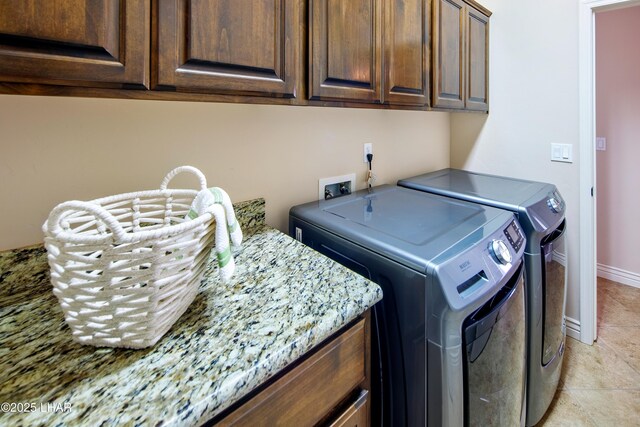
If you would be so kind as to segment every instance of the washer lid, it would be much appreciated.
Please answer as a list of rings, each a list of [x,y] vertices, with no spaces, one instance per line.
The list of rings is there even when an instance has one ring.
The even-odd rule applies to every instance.
[[[316,225],[378,253],[424,273],[437,255],[445,254],[446,259],[453,257],[467,250],[479,242],[484,242],[488,237],[513,219],[513,214],[501,210],[398,187],[388,186],[381,186],[370,190],[359,191],[351,195],[327,201],[314,202],[292,208],[291,215]],[[456,244],[464,240],[464,244]]]

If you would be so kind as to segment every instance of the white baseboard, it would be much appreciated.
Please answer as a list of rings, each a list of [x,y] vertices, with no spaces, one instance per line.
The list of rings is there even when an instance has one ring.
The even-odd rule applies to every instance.
[[[562,253],[555,251],[554,250],[552,255],[554,260],[561,264],[561,265],[566,267],[567,263],[566,255]]]
[[[566,335],[579,341],[580,341],[580,321],[577,320],[569,317],[565,316],[566,330]]]
[[[635,287],[640,289],[640,274],[628,271],[614,267],[608,266],[598,263],[597,266],[597,276],[623,284]]]

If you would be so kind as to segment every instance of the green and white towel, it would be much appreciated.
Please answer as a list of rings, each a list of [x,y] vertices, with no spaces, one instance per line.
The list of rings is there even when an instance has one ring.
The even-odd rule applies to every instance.
[[[235,213],[230,199],[228,195],[223,189],[216,187],[202,190],[198,193],[193,201],[187,216],[188,218],[193,219],[206,212],[211,212],[216,220],[215,243],[215,247],[221,279],[227,282],[232,276],[235,269],[235,264],[229,243],[230,239],[232,247],[240,247],[243,236],[239,225],[236,219]]]

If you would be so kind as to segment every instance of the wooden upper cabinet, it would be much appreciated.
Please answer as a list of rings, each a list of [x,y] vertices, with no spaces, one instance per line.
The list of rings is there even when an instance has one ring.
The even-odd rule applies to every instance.
[[[429,68],[430,0],[385,0],[384,51],[384,67],[385,71],[384,90],[384,103],[425,106],[429,103]]]
[[[467,6],[466,20],[467,18],[467,44],[468,48],[467,57],[468,66],[466,100],[466,109],[482,111],[488,111],[488,82],[489,62],[488,58],[489,40],[489,18],[475,9]]]
[[[465,59],[464,49],[465,45],[464,29],[465,17],[465,4],[460,0],[434,0],[433,72],[434,86],[432,106],[438,107],[464,109]]]
[[[117,86],[148,87],[150,9],[148,0],[0,0],[0,81],[71,85],[80,86]]]
[[[433,87],[432,106],[437,108],[460,109],[483,111],[488,111],[488,83],[489,61],[488,52],[489,30],[489,18],[490,12],[471,0],[435,0],[433,17],[434,32],[433,47]]]
[[[381,83],[382,39],[381,34],[382,0],[310,0],[309,5],[309,99],[350,100],[365,102],[381,102]]]
[[[157,21],[157,40],[154,47],[154,87],[172,87],[189,91],[244,94],[270,95],[288,97],[296,97],[300,39],[300,2],[296,0],[160,0],[154,17]]]

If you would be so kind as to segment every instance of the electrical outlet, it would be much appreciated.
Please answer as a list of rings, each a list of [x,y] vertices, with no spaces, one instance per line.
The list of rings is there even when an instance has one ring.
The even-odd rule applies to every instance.
[[[324,200],[333,198],[348,194],[356,190],[356,186],[355,188],[356,177],[355,173],[345,175],[319,179],[318,196],[318,200]]]
[[[363,157],[364,163],[368,163],[367,155],[369,154],[373,154],[373,152],[372,143],[364,143]]]

